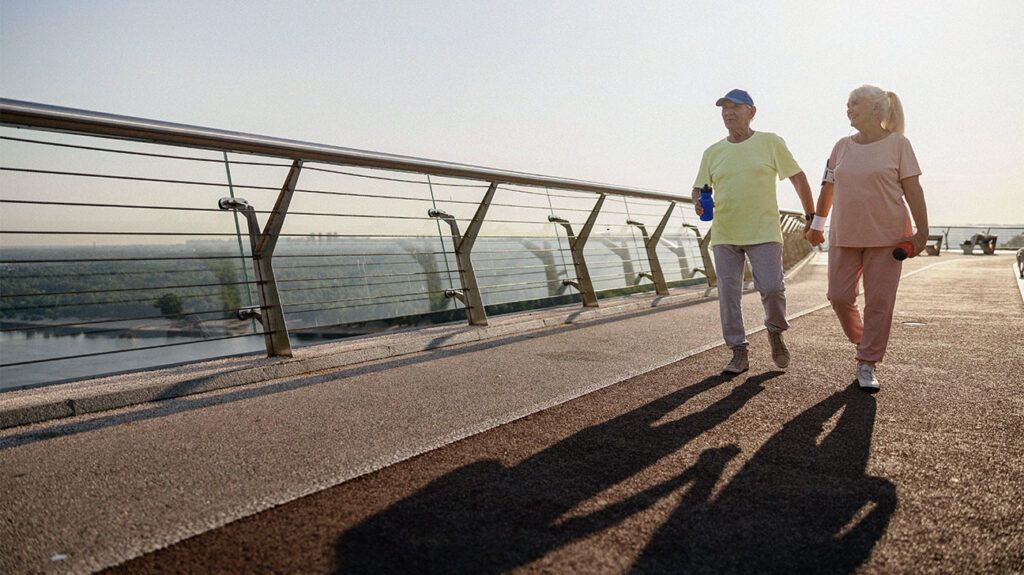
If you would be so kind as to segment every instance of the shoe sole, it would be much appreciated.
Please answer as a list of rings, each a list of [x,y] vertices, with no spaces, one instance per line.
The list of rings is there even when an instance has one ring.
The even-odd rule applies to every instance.
[[[857,382],[859,389],[868,393],[875,393],[881,390],[879,384],[871,385],[864,385],[859,382]]]
[[[787,368],[790,363],[790,358],[781,359],[773,358],[773,361],[776,366],[782,369]]]

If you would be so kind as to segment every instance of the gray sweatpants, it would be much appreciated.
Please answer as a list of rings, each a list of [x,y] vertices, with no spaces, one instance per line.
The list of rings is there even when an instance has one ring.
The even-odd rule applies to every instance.
[[[766,317],[764,325],[771,331],[778,332],[787,330],[785,289],[782,264],[782,244],[776,241],[751,245],[720,244],[713,246],[718,284],[721,323],[725,342],[730,348],[747,345],[741,307],[741,301],[744,265],[744,256],[749,259],[755,287],[760,294]]]

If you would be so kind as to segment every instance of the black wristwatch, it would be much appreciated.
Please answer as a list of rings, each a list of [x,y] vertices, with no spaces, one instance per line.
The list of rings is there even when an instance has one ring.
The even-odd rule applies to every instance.
[[[813,219],[816,214],[812,212],[813,213],[805,213],[805,220],[809,222],[813,221]]]

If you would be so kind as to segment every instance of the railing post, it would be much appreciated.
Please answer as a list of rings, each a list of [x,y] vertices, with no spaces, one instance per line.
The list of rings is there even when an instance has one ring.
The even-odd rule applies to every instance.
[[[806,225],[806,221],[801,217],[792,213],[787,212],[780,214],[780,224],[783,236],[783,268],[787,269],[809,254],[813,249],[803,236],[803,230]]]
[[[471,252],[498,184],[493,181],[488,188],[477,210],[464,235],[460,235],[458,224],[454,217],[441,210],[432,209],[428,210],[428,216],[445,220],[451,228],[454,248],[457,260],[462,290],[446,290],[445,296],[456,298],[466,306],[469,325],[487,326],[487,319],[480,291],[476,280],[471,258]]]
[[[247,220],[260,304],[259,309],[247,308],[240,309],[238,313],[240,320],[253,318],[261,323],[264,329],[265,345],[269,356],[292,357],[292,353],[288,331],[272,265],[272,259],[283,223],[293,194],[302,165],[302,160],[294,160],[278,198],[265,226],[261,233],[255,213],[255,208],[242,198],[221,198],[218,204],[221,210],[231,209],[241,211]]]
[[[596,295],[584,256],[585,245],[588,240],[606,196],[602,194],[598,199],[579,235],[574,235],[571,225],[567,220],[552,215],[547,218],[550,222],[562,225],[566,231],[577,280],[563,280],[563,284],[573,286],[580,292],[584,307],[599,307]]]
[[[689,224],[684,224],[684,227],[692,230],[696,235],[701,256],[704,268],[696,270],[702,272],[707,277],[709,289],[717,287],[717,277],[712,259],[709,251],[710,231],[706,235],[702,236],[697,226]]]
[[[669,207],[653,234],[648,237],[648,233],[643,223],[631,220],[627,220],[627,224],[635,226],[639,228],[644,238],[645,248],[647,253],[649,264],[651,270],[649,275],[655,286],[657,295],[669,295],[666,281],[656,251],[657,245],[675,207],[675,202],[671,202]]]

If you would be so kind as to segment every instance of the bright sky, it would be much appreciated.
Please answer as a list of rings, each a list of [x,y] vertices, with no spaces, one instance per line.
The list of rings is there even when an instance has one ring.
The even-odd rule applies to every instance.
[[[1024,3],[1018,0],[944,1],[773,2],[445,1],[220,2],[216,1],[0,0],[0,97],[386,152],[687,194],[704,148],[726,135],[713,101],[735,86],[750,91],[759,109],[753,128],[781,134],[814,183],[835,141],[850,133],[844,107],[849,91],[866,82],[897,92],[905,106],[908,132],[924,172],[922,179],[933,224],[1024,224],[1024,34]],[[779,185],[781,207],[800,208],[789,183]]]

